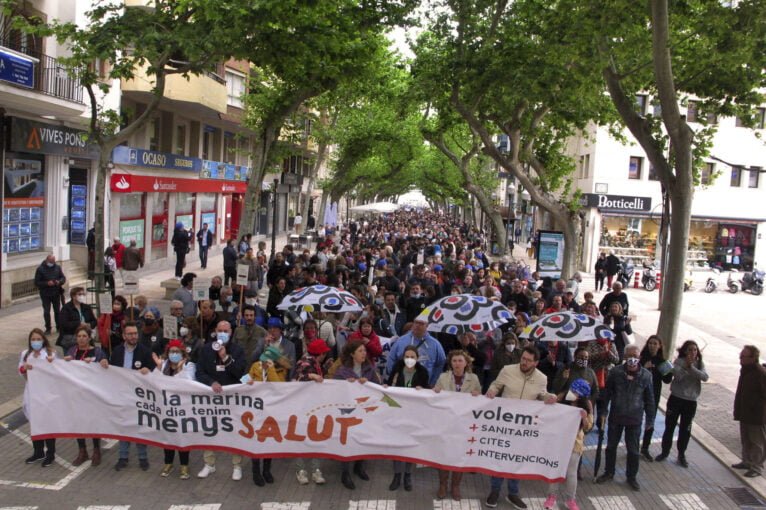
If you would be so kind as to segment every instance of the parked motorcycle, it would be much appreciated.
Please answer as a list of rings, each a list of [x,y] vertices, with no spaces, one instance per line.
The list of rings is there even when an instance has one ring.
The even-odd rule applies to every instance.
[[[645,260],[642,264],[643,268],[642,277],[642,286],[648,291],[653,291],[657,286],[657,270],[655,262],[647,263]]]
[[[708,277],[705,287],[705,293],[711,293],[715,292],[719,284],[719,279],[721,271],[719,267],[713,267],[712,270],[714,275]]]
[[[687,270],[684,279],[684,289],[683,287],[684,292],[685,292],[693,288],[693,274],[692,270]]]
[[[633,279],[635,267],[631,260],[621,262],[621,266],[619,271],[617,275],[617,281],[622,284],[623,288],[627,288]]]
[[[764,277],[766,276],[766,272],[757,270],[757,269],[752,272],[747,272],[743,273],[742,278],[737,280],[733,279],[732,275],[739,272],[737,269],[732,269],[729,275],[727,283],[730,292],[735,293],[741,290],[744,291],[749,291],[754,295],[759,295],[763,293]]]

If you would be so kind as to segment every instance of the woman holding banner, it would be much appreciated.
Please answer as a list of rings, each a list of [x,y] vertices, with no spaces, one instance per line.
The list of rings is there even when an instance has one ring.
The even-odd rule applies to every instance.
[[[369,381],[380,384],[380,379],[374,364],[369,360],[367,350],[364,343],[357,341],[346,343],[341,356],[341,364],[336,371],[334,375],[334,379],[345,380],[352,382],[358,382],[363,384]],[[351,462],[343,462],[342,479],[342,483],[347,489],[354,490],[355,486],[350,475]],[[369,477],[364,468],[364,460],[358,460],[353,462],[354,473],[362,480],[368,481]]]
[[[35,365],[39,365],[45,361],[52,362],[56,356],[55,350],[50,344],[43,331],[39,328],[35,328],[29,333],[28,340],[28,348],[22,352],[19,362],[18,367],[19,372],[26,380],[28,371],[33,369]],[[55,438],[41,440],[33,440],[33,455],[25,460],[25,464],[31,464],[36,462],[42,460],[42,467],[48,467],[54,462],[55,456]],[[27,406],[28,397],[25,390],[23,407],[24,413],[31,423],[32,418],[29,414]]]
[[[470,372],[473,360],[465,350],[453,350],[448,354],[447,363],[449,370],[440,375],[434,387],[434,391],[438,393],[443,390],[470,393],[473,397],[481,394],[481,384],[477,375]],[[456,501],[461,500],[460,485],[463,473],[454,471],[439,470],[439,488],[437,494],[438,500],[446,497],[450,474],[452,475],[451,490],[452,499]]]
[[[428,370],[418,362],[419,354],[416,345],[408,345],[404,350],[402,359],[397,362],[387,382],[389,386],[408,388],[414,388],[418,390],[423,388],[430,389]],[[413,464],[412,463],[393,460],[394,478],[389,486],[389,490],[394,491],[399,488],[402,478],[402,473],[404,476],[404,487],[405,491],[412,491],[411,473]]]
[[[182,341],[175,339],[167,343],[164,355],[160,358],[157,354],[153,352],[152,356],[157,368],[166,376],[177,377],[194,381],[196,380],[196,365],[189,360],[189,356]],[[179,451],[180,471],[179,479],[186,480],[190,479],[189,466],[189,451]],[[164,449],[164,466],[160,474],[161,477],[168,477],[172,471],[175,454],[175,450],[171,449]]]
[[[87,363],[98,362],[107,358],[102,349],[94,344],[89,326],[85,325],[80,325],[75,331],[74,337],[76,343],[67,351],[64,360],[69,361],[74,360],[83,361]],[[73,466],[79,466],[88,460],[88,455],[85,438],[77,438],[78,449],[79,449],[77,458],[72,463]],[[98,466],[101,461],[100,438],[92,438],[93,450],[93,454],[91,458],[91,466]]]

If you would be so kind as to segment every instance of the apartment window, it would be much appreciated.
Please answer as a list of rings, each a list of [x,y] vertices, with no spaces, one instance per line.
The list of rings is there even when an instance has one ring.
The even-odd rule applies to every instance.
[[[629,164],[629,174],[628,178],[637,180],[641,179],[642,165],[643,158],[639,157],[631,157]]]
[[[234,107],[243,108],[244,104],[243,98],[245,94],[245,85],[246,79],[244,75],[227,70],[225,76],[227,87],[227,104]]]
[[[659,102],[652,104],[652,112],[653,116],[658,117],[660,117],[662,113],[661,106]]]
[[[711,182],[712,176],[715,170],[715,163],[706,163],[702,169],[700,177],[700,185],[709,185]]]
[[[202,159],[210,160],[211,159],[213,135],[215,131],[215,128],[211,126],[206,125],[203,127],[202,154]]]
[[[585,179],[589,178],[590,156],[591,155],[587,154],[580,157],[579,163],[580,165],[580,178]]]
[[[187,126],[184,124],[179,124],[176,128],[176,132],[175,149],[174,153],[180,155],[186,154],[186,138]]]
[[[233,133],[225,132],[223,141],[224,157],[225,161],[230,164],[234,164],[236,156],[236,139]]]
[[[649,167],[648,175],[648,179],[651,181],[659,181],[659,176],[658,178],[657,172],[654,166],[650,164]]]
[[[696,101],[688,101],[687,106],[687,114],[686,118],[687,122],[694,122],[698,123],[702,122],[708,124],[717,124],[717,117],[715,114],[711,113],[704,115],[700,109],[700,104]]]
[[[636,95],[636,110],[638,114],[642,116],[646,114],[647,105],[648,101],[648,96],[644,94]]]
[[[766,108],[756,108],[754,114],[755,118],[754,121],[754,129],[763,129],[766,115]],[[736,117],[735,123],[736,127],[747,127],[746,124],[740,117]]]
[[[150,122],[148,130],[149,130],[149,150],[154,151],[159,151],[160,145],[161,122],[159,118],[153,118]]]
[[[731,171],[730,186],[733,187],[740,187],[742,169],[739,167],[732,167]]]
[[[748,188],[758,188],[759,184],[759,177],[761,172],[761,168],[756,167],[752,167],[749,171],[749,179]]]

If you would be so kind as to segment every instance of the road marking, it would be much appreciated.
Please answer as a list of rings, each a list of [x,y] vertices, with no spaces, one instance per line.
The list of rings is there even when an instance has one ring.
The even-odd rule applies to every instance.
[[[665,505],[674,510],[707,510],[708,508],[703,502],[697,494],[691,493],[682,493],[684,494],[660,495],[660,497],[665,504]]]
[[[603,496],[599,497],[588,497],[595,510],[635,510],[635,508],[627,496]]]
[[[544,510],[544,503],[546,498],[522,498],[527,505],[529,509],[534,510]]]
[[[481,510],[482,506],[480,500],[476,499],[462,499],[458,501],[449,499],[439,500],[433,500],[434,510]]]
[[[348,510],[396,510],[396,500],[361,500],[357,501],[349,501],[349,505]]]
[[[77,510],[129,510],[131,505],[119,505],[113,506],[99,505],[94,506],[79,506]]]
[[[51,490],[61,490],[78,477],[90,466],[90,462],[86,462],[80,466],[75,468],[71,463],[58,456],[54,461],[69,471],[67,475],[54,484],[35,482],[22,482],[6,480],[0,480],[0,485],[10,485],[23,488],[27,488]],[[31,445],[32,441],[30,436],[16,429],[11,429],[4,423],[0,425],[7,431],[22,441]],[[130,507],[115,507],[125,510]],[[109,509],[113,507],[103,507]]]
[[[13,507],[0,507],[0,510],[36,510],[39,508],[36,506],[17,506]]]
[[[307,502],[265,502],[261,503],[261,510],[309,510],[311,502]]]
[[[168,510],[219,510],[222,504],[198,504],[196,505],[174,505],[170,506]]]

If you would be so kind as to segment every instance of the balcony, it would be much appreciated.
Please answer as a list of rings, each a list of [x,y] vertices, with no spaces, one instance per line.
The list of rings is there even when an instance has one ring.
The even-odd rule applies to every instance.
[[[36,51],[23,47],[11,40],[0,40],[0,46],[29,56],[38,60],[34,68],[34,87],[30,89],[19,87],[24,90],[31,90],[42,94],[74,103],[84,104],[83,98],[84,94],[83,88],[78,79],[70,76],[65,68],[54,58]],[[15,87],[15,85],[7,84]]]
[[[202,117],[218,116],[227,112],[227,91],[225,79],[212,72],[207,72],[201,75],[191,75],[187,78],[181,75],[171,75],[167,76],[164,94],[164,99],[180,108],[187,114],[195,114]],[[141,102],[148,102],[151,98],[154,78],[146,74],[146,68],[137,69],[133,80],[122,80],[122,92],[126,97]]]

